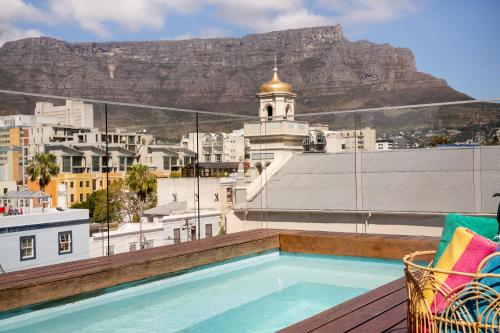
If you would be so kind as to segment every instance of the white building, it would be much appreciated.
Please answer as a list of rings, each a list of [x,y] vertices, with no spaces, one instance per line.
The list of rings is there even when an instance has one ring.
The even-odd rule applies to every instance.
[[[89,258],[89,214],[87,209],[71,209],[63,211],[48,207],[42,209],[31,202],[38,199],[28,197],[28,193],[39,193],[41,192],[19,192],[22,196],[14,200],[12,192],[8,192],[2,199],[6,214],[8,209],[17,214],[23,213],[23,215],[0,216],[0,272],[9,272],[36,267],[55,264]],[[31,201],[28,205],[26,201]]]
[[[164,217],[159,220],[163,225],[165,244],[177,244],[197,239],[203,239],[218,235],[221,228],[221,213],[217,211],[204,210],[200,211],[199,218],[195,211],[187,212]],[[198,224],[198,219],[199,221],[199,236],[197,232]]]
[[[36,125],[40,125],[44,124],[49,125],[57,125],[57,118],[53,117],[39,116],[32,115],[16,114],[17,115],[0,116],[0,127],[30,127]]]
[[[110,249],[109,254],[115,254],[135,251],[141,249],[141,244],[143,249],[166,245],[164,238],[164,233],[163,224],[156,222],[143,222],[142,226],[138,223],[127,223],[121,224],[117,230],[110,230]],[[104,230],[101,232],[94,233],[90,238],[89,246],[90,248],[90,257],[98,257],[107,255],[108,253],[107,232]],[[140,240],[142,234],[142,243]]]
[[[379,150],[375,139],[376,131],[368,127],[356,131],[352,130],[347,130],[335,131],[329,130],[328,126],[320,125],[309,128],[309,137],[304,139],[303,144],[304,152],[321,152],[326,153],[349,152],[353,152],[356,146],[358,150],[367,151]]]
[[[384,151],[393,150],[393,141],[389,140],[376,140],[376,150],[379,151]]]
[[[66,100],[66,104],[61,106],[54,106],[53,103],[45,102],[37,102],[35,109],[35,116],[45,116],[58,118],[57,119],[58,124],[66,126],[73,126],[77,127],[90,128],[94,127],[93,108],[93,104],[86,104],[80,101],[72,100]]]
[[[238,162],[244,160],[248,149],[248,140],[245,139],[243,129],[235,130],[230,133],[225,133],[221,132],[215,133],[198,133],[198,147],[200,155],[200,162],[219,162]],[[181,147],[196,152],[196,133],[186,133],[181,140]]]

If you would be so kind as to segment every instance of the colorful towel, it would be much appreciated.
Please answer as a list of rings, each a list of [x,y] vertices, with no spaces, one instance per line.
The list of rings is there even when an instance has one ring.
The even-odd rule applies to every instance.
[[[437,263],[435,267],[437,269],[470,273],[475,273],[481,261],[487,256],[496,251],[497,244],[463,227],[457,227],[451,240]],[[437,313],[441,311],[445,308],[446,304],[443,300],[443,296],[450,292],[441,288],[435,292],[431,289],[424,290],[424,297],[429,305],[432,313]],[[441,282],[445,283],[449,288],[453,289],[471,281],[471,277],[461,275],[442,273],[434,273],[434,277]]]
[[[457,227],[465,227],[486,238],[491,240],[498,235],[498,222],[492,218],[469,216],[465,216],[457,214],[450,214],[447,215],[439,244],[433,263],[433,267],[436,267],[436,265],[451,239]]]

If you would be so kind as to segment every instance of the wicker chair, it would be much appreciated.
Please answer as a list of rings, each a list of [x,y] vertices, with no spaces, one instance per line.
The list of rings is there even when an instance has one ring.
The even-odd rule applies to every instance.
[[[408,296],[408,331],[412,333],[435,333],[439,332],[468,333],[500,333],[500,292],[499,288],[494,289],[482,283],[482,278],[495,278],[500,279],[500,274],[480,274],[482,268],[493,256],[500,256],[499,252],[494,253],[483,260],[479,266],[475,274],[440,270],[417,263],[416,261],[434,255],[436,251],[417,251],[404,257],[406,281]],[[460,275],[472,278],[470,282],[453,289],[434,277],[435,272]],[[442,294],[442,304],[436,306],[440,308],[445,307],[443,311],[431,311],[431,306],[424,296],[429,291]]]

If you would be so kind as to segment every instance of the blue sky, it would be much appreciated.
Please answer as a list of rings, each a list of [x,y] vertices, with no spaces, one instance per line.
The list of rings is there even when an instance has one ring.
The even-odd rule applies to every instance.
[[[204,38],[231,36],[237,37],[250,33],[312,26],[341,24],[348,39],[353,40],[367,39],[374,42],[409,48],[414,52],[419,70],[447,80],[452,87],[476,98],[489,98],[500,97],[500,1],[496,0],[275,0],[55,0],[0,0],[0,44],[6,41],[27,37],[46,35],[72,42],[88,41],[181,39],[200,37]]]

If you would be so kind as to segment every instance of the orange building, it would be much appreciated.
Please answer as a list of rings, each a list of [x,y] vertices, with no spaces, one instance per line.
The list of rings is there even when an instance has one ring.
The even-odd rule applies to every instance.
[[[60,173],[57,177],[53,178],[45,188],[45,192],[51,195],[55,207],[69,208],[73,204],[85,201],[89,198],[90,194],[97,190],[106,189],[106,173]],[[109,174],[110,184],[125,177],[125,172],[115,172]],[[40,189],[38,182],[28,181],[28,189],[33,191]]]

